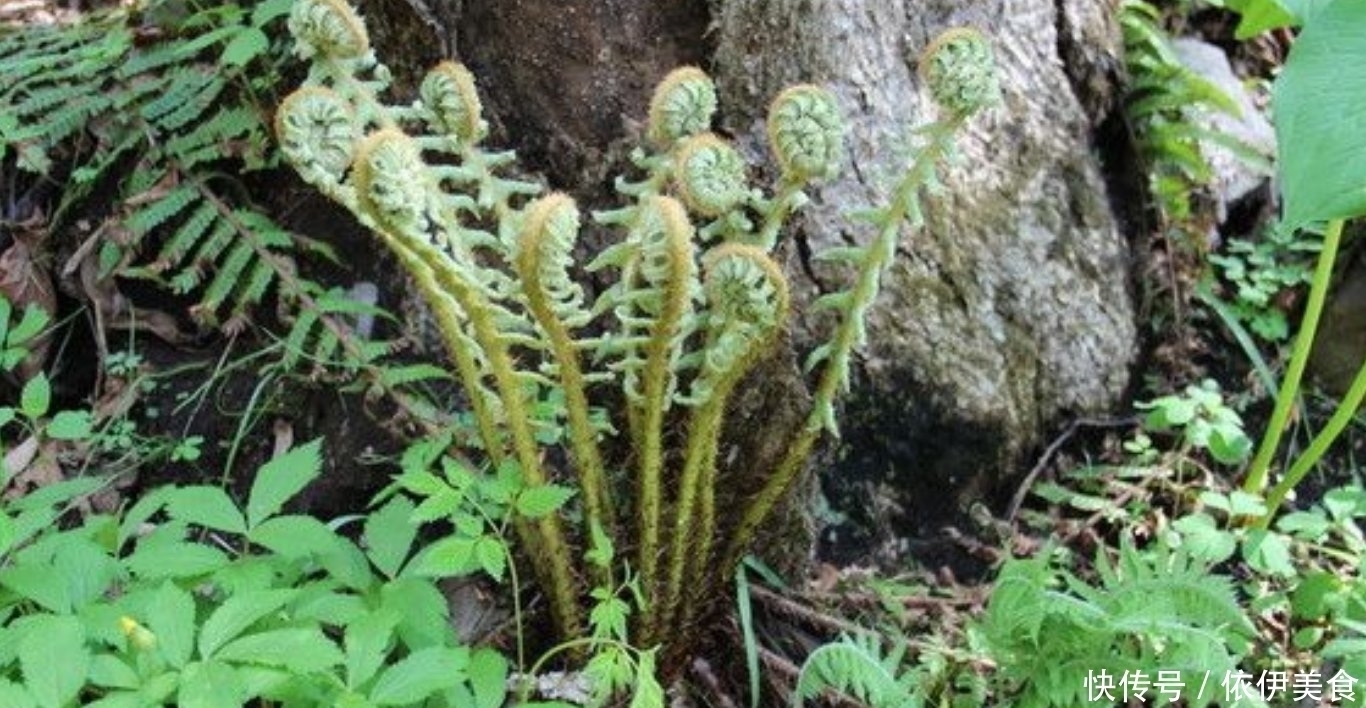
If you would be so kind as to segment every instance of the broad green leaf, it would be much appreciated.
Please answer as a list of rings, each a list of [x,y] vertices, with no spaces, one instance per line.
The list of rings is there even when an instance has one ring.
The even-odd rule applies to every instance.
[[[0,705],[9,708],[36,708],[37,704],[29,692],[22,686],[0,678]]]
[[[254,27],[247,27],[238,32],[226,46],[220,58],[220,63],[224,66],[243,66],[262,54],[266,51],[269,45],[269,39],[262,31]]]
[[[16,537],[16,533],[12,519],[9,516],[3,509],[0,509],[0,556],[6,554],[10,549],[14,542]],[[0,484],[4,484],[1,480]]]
[[[299,492],[321,473],[321,439],[315,439],[269,461],[258,471],[250,493],[247,505],[248,526],[254,528],[280,511],[285,503]]]
[[[570,488],[553,485],[545,485],[522,491],[516,498],[516,508],[519,513],[528,518],[534,519],[546,516],[558,510],[575,492]]]
[[[364,527],[363,538],[370,561],[389,579],[396,577],[408,555],[417,532],[417,525],[409,520],[415,505],[405,496],[395,496],[386,505],[368,515]]]
[[[1240,13],[1240,20],[1235,33],[1236,38],[1241,40],[1250,38],[1269,30],[1298,24],[1297,18],[1278,0],[1228,0],[1228,8]]]
[[[298,595],[298,590],[292,588],[245,592],[232,596],[222,603],[204,622],[201,628],[198,645],[200,657],[205,659],[212,658],[215,652],[228,641],[236,637],[261,618],[283,606]]]
[[[121,548],[126,542],[142,532],[145,524],[164,507],[167,501],[176,489],[170,485],[157,488],[143,495],[125,513],[119,526],[118,547]]]
[[[342,663],[344,659],[342,652],[316,627],[273,630],[249,635],[234,640],[221,648],[216,655],[218,659],[284,668],[297,674],[305,674],[323,670]]]
[[[1195,557],[1214,564],[1224,562],[1237,551],[1237,541],[1233,534],[1219,528],[1213,518],[1201,512],[1176,519],[1171,526],[1181,535],[1181,547],[1189,552]]]
[[[79,608],[102,598],[120,575],[120,564],[101,547],[89,539],[72,536],[58,548],[53,557],[53,566],[58,572],[65,587],[67,596],[73,608]]]
[[[486,535],[481,537],[475,542],[474,551],[481,568],[496,581],[501,582],[506,568],[505,546],[502,540],[494,536]]]
[[[51,400],[51,386],[45,373],[40,372],[25,382],[20,395],[20,409],[24,415],[31,419],[39,418],[48,412]]]
[[[663,708],[665,704],[664,697],[664,692],[655,675],[655,649],[640,652],[636,673],[636,685],[629,708]]]
[[[1340,595],[1344,586],[1344,581],[1333,574],[1321,571],[1317,571],[1306,575],[1294,590],[1291,596],[1291,606],[1294,617],[1311,621],[1316,621],[1327,616],[1330,611],[1341,606],[1343,600]]]
[[[357,619],[347,626],[344,639],[346,668],[346,686],[353,690],[357,690],[371,678],[384,662],[396,626],[400,619],[399,612],[391,610],[382,610],[369,613]]]
[[[156,637],[156,648],[169,665],[182,669],[190,660],[193,650],[196,625],[194,598],[187,592],[167,580],[156,592],[144,609],[146,626]]]
[[[66,410],[57,412],[47,424],[45,429],[48,436],[58,440],[83,440],[90,437],[92,431],[90,412],[85,410]]]
[[[0,571],[0,587],[4,587],[20,597],[31,601],[48,610],[58,613],[65,613],[71,611],[71,600],[68,594],[66,585],[60,572],[51,564],[23,563]]]
[[[73,700],[85,683],[90,657],[85,641],[84,629],[77,618],[70,616],[39,615],[26,618],[25,633],[16,651],[25,685],[39,706],[43,708],[61,708]]]
[[[218,487],[202,485],[177,488],[170,496],[166,505],[167,512],[174,518],[206,528],[233,533],[242,534],[246,533],[246,525],[240,510],[224,490]]]
[[[475,703],[473,708],[499,708],[506,702],[507,694],[508,661],[503,655],[496,651],[486,648],[478,648],[472,653],[467,671],[469,682],[473,691]]]
[[[289,515],[269,519],[249,532],[248,536],[250,540],[286,558],[295,559],[309,557],[316,559],[334,578],[351,588],[359,590],[369,587],[373,579],[367,559],[353,544],[339,536],[319,520],[312,517],[297,515]]]
[[[401,617],[396,631],[402,643],[411,648],[419,648],[442,644],[447,641],[449,633],[449,605],[444,595],[428,580],[406,577],[386,584],[382,587],[380,609],[397,612]]]
[[[474,551],[474,539],[459,537],[447,537],[430,544],[417,555],[409,566],[405,575],[416,575],[424,577],[449,577],[467,575],[479,567]]]
[[[196,662],[186,666],[181,675],[177,700],[178,708],[242,708],[249,697],[242,679],[233,667],[217,661]]]
[[[216,548],[190,542],[161,540],[153,543],[142,542],[126,560],[126,566],[136,575],[145,579],[178,578],[207,574],[227,564],[229,560],[225,554]]]
[[[89,672],[89,681],[94,685],[106,688],[136,689],[140,684],[140,679],[136,671],[120,658],[110,654],[100,654],[93,657]],[[0,705],[5,705],[1,700]]]
[[[417,651],[400,661],[388,667],[378,678],[370,693],[370,701],[378,706],[415,704],[452,683],[460,680],[469,661],[469,650],[443,647],[429,647]]]
[[[1313,17],[1293,45],[1284,68],[1274,84],[1272,112],[1275,118],[1284,202],[1284,227],[1297,228],[1314,221],[1346,218],[1366,213],[1366,117],[1366,73],[1357,69],[1366,65],[1366,4],[1358,0],[1333,0]]]
[[[1249,530],[1243,542],[1243,556],[1249,565],[1260,572],[1285,577],[1293,577],[1297,574],[1291,559],[1288,547],[1282,535],[1262,529]]]

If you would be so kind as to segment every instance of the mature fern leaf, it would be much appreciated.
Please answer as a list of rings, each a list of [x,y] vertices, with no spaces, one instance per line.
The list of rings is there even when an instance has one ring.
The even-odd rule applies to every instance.
[[[827,689],[847,694],[875,708],[895,708],[908,707],[916,704],[912,674],[901,672],[901,664],[905,651],[904,645],[895,647],[892,652],[883,655],[879,638],[873,635],[855,637],[843,637],[837,641],[826,644],[813,651],[801,668],[793,698],[793,705],[800,708],[805,700],[815,698]]]

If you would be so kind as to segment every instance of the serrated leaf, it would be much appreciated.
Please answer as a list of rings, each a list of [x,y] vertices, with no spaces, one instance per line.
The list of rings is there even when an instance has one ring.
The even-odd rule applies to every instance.
[[[1182,535],[1181,547],[1195,557],[1214,564],[1224,562],[1237,551],[1237,539],[1230,533],[1218,528],[1214,519],[1205,513],[1197,513],[1189,516],[1182,517],[1173,522],[1172,527]]]
[[[157,591],[152,601],[146,607],[145,625],[156,637],[156,647],[168,664],[181,669],[189,662],[194,648],[195,622],[195,603],[189,593],[170,582],[166,582]]]
[[[535,519],[543,517],[555,512],[574,495],[574,490],[569,488],[555,485],[546,485],[523,490],[516,498],[515,506],[518,513],[530,519]]]
[[[64,410],[56,413],[48,423],[45,429],[48,436],[58,440],[83,440],[89,438],[91,434],[91,415],[89,411],[83,410]]]
[[[346,628],[344,642],[347,687],[356,691],[373,676],[383,664],[396,626],[400,620],[398,612],[391,610],[381,610],[368,613],[350,623]]]
[[[91,684],[106,688],[136,689],[140,685],[141,681],[135,670],[120,658],[110,654],[100,654],[93,657],[90,665],[89,680]],[[5,705],[1,700],[0,705]]]
[[[370,701],[378,706],[416,704],[450,684],[460,680],[469,661],[469,650],[443,647],[429,647],[417,651],[386,669],[377,679],[370,693]]]
[[[344,655],[317,627],[306,627],[266,631],[241,637],[223,646],[216,654],[220,660],[241,662],[283,668],[297,674],[305,674],[320,671],[343,663]]]
[[[247,527],[254,528],[281,510],[286,502],[297,494],[321,473],[321,439],[315,439],[269,461],[258,472],[252,486],[247,505]]]
[[[166,510],[174,518],[205,528],[240,534],[246,534],[246,524],[238,507],[222,488],[197,484],[196,486],[177,488],[167,499]]]
[[[207,574],[228,564],[229,558],[220,550],[200,544],[159,540],[161,541],[139,543],[137,549],[126,559],[126,566],[136,575],[145,579],[178,578]]]
[[[72,701],[85,683],[90,657],[85,641],[85,631],[80,621],[74,616],[37,615],[25,619],[25,632],[16,651],[25,685],[37,704],[43,708],[61,708]]]
[[[1243,556],[1249,565],[1260,572],[1285,577],[1294,577],[1297,573],[1291,561],[1289,550],[1284,537],[1277,533],[1261,529],[1249,530],[1243,542]]]
[[[51,400],[51,388],[50,383],[45,373],[39,372],[25,383],[22,389],[20,397],[20,411],[30,419],[40,418],[48,412]]]
[[[236,669],[226,664],[215,661],[197,662],[187,665],[181,674],[177,702],[178,708],[241,708],[249,697],[244,682]]]
[[[211,659],[220,647],[240,634],[261,618],[283,606],[299,594],[298,588],[247,591],[233,596],[222,603],[203,623],[198,644],[200,658]]]
[[[364,527],[363,538],[370,561],[387,577],[391,579],[397,576],[408,555],[417,532],[417,525],[410,520],[415,506],[406,496],[395,496],[386,505],[368,515]]]
[[[508,660],[497,651],[485,648],[475,649],[471,657],[467,671],[474,698],[474,708],[498,708],[505,703],[507,696]]]
[[[455,537],[446,537],[429,545],[419,553],[409,565],[405,575],[411,574],[423,577],[448,577],[465,575],[471,573],[479,566],[474,554],[474,540],[469,538]]]
[[[502,540],[494,536],[485,535],[479,538],[474,545],[474,552],[482,570],[496,581],[501,582],[506,568],[505,546]]]

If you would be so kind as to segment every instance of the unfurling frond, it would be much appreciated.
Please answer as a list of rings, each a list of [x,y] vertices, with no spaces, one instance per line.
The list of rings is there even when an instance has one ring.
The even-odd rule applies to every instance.
[[[284,99],[276,112],[276,133],[283,153],[296,167],[304,179],[312,184],[335,184],[340,182],[351,161],[357,133],[354,111],[349,103],[333,90],[317,86],[300,88]]]
[[[682,67],[669,73],[655,91],[650,105],[647,134],[650,139],[662,147],[668,147],[681,138],[708,130],[717,107],[715,86],[711,78],[698,67]]]
[[[374,219],[388,228],[409,237],[427,234],[431,226],[427,211],[429,173],[416,143],[404,133],[392,128],[374,133],[361,142],[356,149],[353,178],[360,206]]]
[[[684,139],[679,145],[674,163],[674,180],[684,204],[691,210],[705,217],[721,216],[742,203],[748,194],[744,160],[733,147],[712,133],[704,133]]]
[[[982,109],[1000,102],[1000,91],[993,51],[989,38],[974,28],[954,28],[944,32],[928,45],[922,53],[919,64],[919,74],[935,101],[955,116],[965,117]]]
[[[464,65],[446,60],[430,70],[421,84],[420,91],[423,107],[429,112],[428,119],[433,129],[451,136],[462,145],[478,142],[483,136],[487,129],[482,117],[482,104],[478,95],[473,76]]]
[[[706,339],[701,369],[693,383],[688,402],[697,405],[707,400],[719,387],[732,385],[767,351],[786,320],[789,304],[788,286],[780,267],[759,248],[738,244],[724,244],[707,254],[703,288],[707,309],[705,324]]]
[[[295,51],[302,59],[309,59],[315,56],[336,59],[358,59],[369,53],[369,40],[365,25],[354,9],[344,0],[297,0],[292,7],[288,23],[288,29],[297,42]]]
[[[769,110],[767,128],[770,146],[785,176],[804,181],[832,178],[839,172],[843,151],[844,125],[842,115],[834,96],[828,90],[812,85],[796,85],[785,90],[775,98]]]

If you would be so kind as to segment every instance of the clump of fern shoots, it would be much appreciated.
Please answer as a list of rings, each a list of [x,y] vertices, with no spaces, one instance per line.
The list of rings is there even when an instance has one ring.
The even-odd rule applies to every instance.
[[[818,436],[833,426],[833,399],[847,384],[850,351],[864,343],[863,321],[905,225],[920,225],[920,193],[935,184],[936,165],[947,154],[953,134],[972,113],[996,100],[990,45],[977,31],[958,30],[931,48],[923,76],[945,115],[925,130],[926,143],[896,189],[892,204],[865,214],[877,233],[869,246],[825,254],[855,267],[853,288],[819,304],[840,311],[841,324],[808,363],[822,369],[814,407],[785,459],[753,500],[726,497],[735,484],[723,477],[717,449],[729,401],[747,373],[777,349],[789,315],[789,285],[772,253],[788,217],[808,201],[805,188],[836,175],[842,160],[843,119],[833,94],[812,84],[789,88],[771,106],[767,132],[781,175],[771,196],[749,185],[749,167],[733,146],[710,131],[718,99],[713,81],[695,66],[676,70],[662,81],[651,100],[645,144],[631,156],[640,176],[616,181],[625,205],[590,217],[622,235],[585,267],[588,271],[615,271],[615,282],[593,300],[571,276],[582,215],[571,197],[499,175],[514,155],[488,150],[475,80],[463,66],[447,61],[429,72],[415,102],[387,103],[388,70],[373,57],[362,20],[343,0],[298,0],[289,23],[302,57],[311,60],[308,80],[282,103],[275,121],[284,152],[305,179],[353,212],[400,260],[433,310],[457,376],[468,396],[483,453],[492,469],[515,469],[530,488],[555,482],[537,434],[548,425],[561,430],[582,502],[581,526],[555,515],[520,522],[517,528],[562,638],[581,637],[586,605],[612,583],[610,568],[591,567],[592,594],[570,564],[589,539],[609,535],[616,546],[634,550],[634,584],[642,601],[631,642],[646,648],[665,645],[665,657],[685,658],[689,634],[678,634],[710,609],[705,602],[797,476]],[[595,393],[610,386],[620,391],[623,409],[614,417],[594,408]],[[551,394],[564,405],[555,421],[535,418],[530,402]],[[732,531],[717,518],[722,499],[743,505],[743,521]],[[630,450],[623,459],[610,459],[604,442],[619,429]],[[682,424],[681,450],[668,450],[668,429]]]

